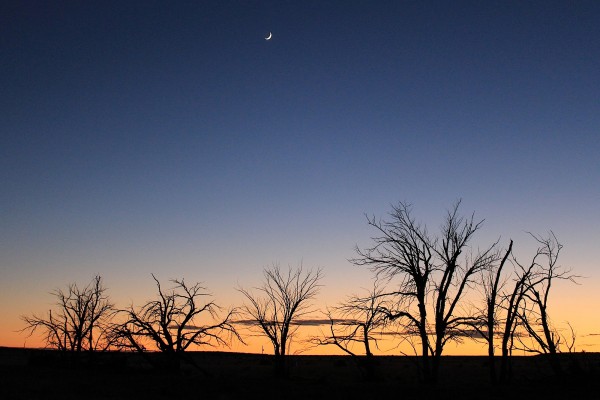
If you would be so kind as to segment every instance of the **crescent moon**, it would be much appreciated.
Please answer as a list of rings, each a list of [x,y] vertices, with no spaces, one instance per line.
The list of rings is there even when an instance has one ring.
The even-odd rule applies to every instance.
[[[272,37],[272,33],[270,32],[269,32],[268,36],[264,38],[264,39],[268,41],[269,39],[270,41]]]

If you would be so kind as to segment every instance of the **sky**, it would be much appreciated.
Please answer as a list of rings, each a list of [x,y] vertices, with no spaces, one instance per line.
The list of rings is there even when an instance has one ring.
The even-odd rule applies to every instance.
[[[371,273],[350,263],[356,245],[362,248],[373,242],[365,214],[383,218],[400,201],[413,204],[414,216],[435,231],[452,205],[461,198],[461,212],[485,221],[474,245],[484,247],[497,240],[505,248],[513,238],[515,255],[531,257],[537,245],[526,232],[545,235],[552,230],[564,246],[559,262],[581,276],[580,285],[562,283],[554,288],[551,314],[558,324],[569,320],[579,335],[578,349],[600,351],[593,335],[600,333],[600,283],[597,252],[600,232],[600,3],[593,1],[318,1],[5,1],[0,6],[0,346],[38,345],[35,340],[15,331],[23,327],[20,315],[45,312],[53,302],[49,292],[72,282],[84,284],[100,273],[117,305],[139,304],[155,295],[152,273],[162,280],[177,278],[203,282],[223,307],[237,306],[244,300],[234,288],[260,285],[262,268],[275,264],[323,268],[325,277],[316,305],[323,308],[371,285]]]

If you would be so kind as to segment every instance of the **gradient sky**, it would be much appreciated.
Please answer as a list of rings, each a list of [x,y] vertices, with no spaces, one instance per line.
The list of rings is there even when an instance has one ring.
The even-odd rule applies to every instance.
[[[570,320],[580,337],[578,349],[600,350],[588,335],[600,333],[600,280],[598,276],[600,239],[600,5],[597,1],[531,2],[321,1],[139,1],[10,1],[0,4],[0,345],[23,346],[19,315],[46,311],[52,299],[47,293],[70,282],[87,283],[97,272],[103,276],[114,300],[121,306],[144,301],[155,293],[150,273],[163,280],[180,277],[206,283],[222,306],[235,306],[242,301],[234,286],[257,286],[262,268],[275,262],[324,268],[325,278],[319,305],[331,304],[369,284],[370,273],[350,264],[354,246],[371,244],[364,213],[384,216],[398,200],[413,203],[415,216],[436,230],[451,204],[462,197],[461,211],[486,220],[476,243],[483,247],[499,238],[504,246],[514,238],[516,254],[529,258],[536,247],[526,231],[544,235],[552,229],[564,246],[560,262],[584,277],[581,286],[557,285],[552,304],[556,321]]]

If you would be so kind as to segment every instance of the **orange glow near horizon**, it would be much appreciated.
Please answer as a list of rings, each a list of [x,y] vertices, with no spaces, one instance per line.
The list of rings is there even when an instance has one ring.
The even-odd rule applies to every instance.
[[[189,348],[193,351],[213,351],[234,352],[272,355],[274,350],[271,343],[266,337],[243,328],[240,333],[246,344],[242,343],[237,340],[232,341],[229,347],[223,346],[212,347],[208,346]],[[335,345],[315,345],[307,342],[307,338],[316,336],[322,338],[322,333],[326,331],[327,327],[306,326],[299,329],[297,333],[298,339],[292,340],[289,355],[347,355]],[[461,343],[453,342],[448,343],[444,349],[444,355],[451,355],[480,356],[487,355],[487,344],[482,340],[478,341],[466,338]],[[28,338],[26,334],[17,332],[23,327],[13,327],[15,335],[5,336],[0,344],[3,347],[46,348],[45,343],[41,340],[42,335],[36,333]],[[415,350],[408,344],[398,346],[398,336],[387,340],[379,340],[379,347],[372,342],[372,350],[375,355],[389,356],[416,355]],[[600,351],[600,346],[593,336],[591,341],[582,336],[577,337],[575,351],[595,352]],[[351,349],[358,355],[364,355],[364,350],[360,344]],[[520,351],[515,351],[515,355],[533,355]],[[12,327],[3,327],[6,333]],[[496,345],[499,346],[500,340],[496,338]],[[495,355],[499,355],[498,347]]]
[[[574,350],[590,352],[600,351],[600,316],[595,308],[597,294],[600,289],[595,287],[593,281],[589,282],[582,278],[581,285],[566,284],[556,285],[551,293],[550,316],[554,325],[562,334],[569,335],[567,321],[571,324],[577,336]],[[18,316],[33,314],[42,315],[52,307],[53,298],[48,295],[48,288],[40,281],[39,288],[35,288],[25,302],[20,303],[11,308],[6,304],[0,305],[0,317],[3,322],[0,326],[0,346],[40,348],[45,346],[41,339],[42,335],[37,333],[29,337],[20,331],[25,326]],[[299,326],[297,337],[292,342],[290,354],[346,354],[333,345],[317,346],[306,344],[306,338],[320,335],[320,331],[328,333],[328,326],[312,326]],[[241,333],[246,345],[234,341],[230,347],[206,347],[198,349],[208,351],[226,351],[273,354],[272,346],[268,339],[255,332],[251,333],[244,328]],[[139,305],[143,301],[154,297],[154,289],[149,282],[137,283],[140,293],[135,295],[135,301],[131,299],[135,293],[123,291],[130,282],[117,283],[111,282],[108,285],[115,305],[123,307],[129,304]],[[485,355],[487,351],[486,344],[466,338],[463,343],[449,343],[444,350],[445,355]],[[352,289],[335,286],[330,283],[324,287],[334,286],[331,290],[323,290],[314,306],[314,310],[323,310],[341,300],[348,294],[353,293]],[[397,338],[390,340],[381,340],[379,349],[373,345],[372,350],[375,354],[388,355],[415,354],[409,346],[397,347]],[[222,289],[215,287],[215,293],[223,294],[216,299],[219,305],[240,304],[243,300],[235,290]],[[478,304],[478,292],[473,291],[468,294]],[[355,347],[356,354],[362,354],[362,348]],[[314,314],[313,318],[322,318],[322,314]],[[352,284],[357,288],[361,284]],[[17,297],[16,291],[11,295]]]

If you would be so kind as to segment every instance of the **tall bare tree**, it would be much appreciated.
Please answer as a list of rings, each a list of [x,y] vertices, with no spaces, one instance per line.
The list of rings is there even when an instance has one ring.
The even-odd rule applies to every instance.
[[[152,275],[157,287],[158,297],[154,300],[150,300],[137,309],[132,305],[128,309],[120,310],[125,319],[114,330],[116,336],[121,339],[121,344],[141,352],[147,351],[148,346],[154,347],[166,355],[167,367],[173,369],[179,369],[184,352],[193,346],[228,346],[232,338],[242,339],[233,325],[232,320],[235,310],[228,310],[224,316],[219,316],[221,308],[210,299],[211,295],[199,282],[190,286],[182,279],[177,279],[170,281],[175,285],[170,289],[164,290],[156,277]]]
[[[569,270],[557,266],[557,259],[562,246],[551,231],[547,239],[530,234],[539,244],[536,252],[528,264],[522,264],[513,254],[511,262],[514,266],[514,283],[510,292],[506,293],[499,293],[500,297],[499,308],[503,313],[503,327],[501,331],[501,349],[500,382],[508,382],[512,377],[512,368],[511,357],[514,349],[543,354],[548,354],[551,365],[556,373],[560,375],[561,369],[556,353],[560,351],[560,347],[563,343],[569,351],[573,350],[575,337],[573,329],[569,324],[571,334],[570,343],[552,327],[548,314],[548,300],[551,286],[554,280],[569,280],[575,282],[576,276],[571,274]]]
[[[76,352],[106,349],[109,345],[106,339],[106,329],[113,312],[113,305],[108,298],[107,291],[100,276],[96,275],[90,283],[81,289],[76,283],[70,283],[65,290],[59,288],[51,293],[55,299],[55,308],[48,311],[48,315],[44,317],[34,315],[21,317],[26,325],[22,330],[30,335],[41,329],[47,346],[61,350]]]
[[[490,379],[492,383],[497,383],[497,378],[495,352],[495,337],[500,321],[498,310],[503,300],[502,291],[502,279],[504,267],[512,251],[513,241],[510,240],[509,246],[501,260],[499,256],[496,258],[501,261],[499,263],[491,262],[486,270],[482,272],[482,279],[481,283],[485,298],[485,308],[482,313],[481,321],[477,321],[472,325],[487,343],[489,364]]]
[[[322,277],[322,269],[304,271],[302,264],[296,268],[288,267],[287,272],[282,271],[279,265],[274,265],[263,270],[264,277],[263,284],[252,291],[239,287],[238,291],[244,295],[248,302],[242,306],[242,312],[258,331],[269,339],[273,347],[275,358],[275,375],[282,378],[287,375],[286,361],[291,337],[298,326],[299,319],[312,311],[310,302],[316,297],[321,286],[319,283]]]
[[[494,260],[494,245],[474,255],[467,252],[474,235],[480,228],[483,221],[475,222],[473,215],[467,219],[458,214],[460,200],[447,214],[438,237],[431,237],[426,228],[415,221],[411,214],[411,207],[404,203],[394,206],[389,221],[383,222],[367,217],[368,224],[377,230],[379,236],[373,237],[375,245],[364,250],[357,248],[358,257],[350,261],[357,265],[370,267],[377,275],[398,281],[398,289],[392,293],[398,298],[399,309],[387,310],[389,319],[404,318],[410,327],[418,331],[421,343],[422,372],[425,380],[436,381],[444,347],[450,340],[459,340],[464,334],[464,328],[468,322],[472,322],[476,317],[460,313],[459,306],[465,293],[474,282],[474,277]],[[433,312],[433,322],[428,319],[428,311]]]
[[[350,261],[356,265],[369,267],[380,277],[391,280],[397,276],[399,280],[398,289],[390,294],[397,296],[399,305],[412,309],[403,311],[396,308],[383,309],[389,319],[395,319],[402,317],[409,319],[409,324],[415,327],[419,334],[421,346],[422,371],[426,380],[430,377],[430,345],[428,337],[427,310],[427,298],[430,288],[430,276],[434,271],[432,242],[428,235],[427,230],[415,221],[411,214],[411,209],[408,204],[400,203],[390,214],[391,220],[387,222],[377,221],[375,217],[367,218],[368,224],[376,229],[379,235],[373,238],[375,245],[365,250],[355,249],[359,257]],[[411,308],[416,304],[416,309]]]

